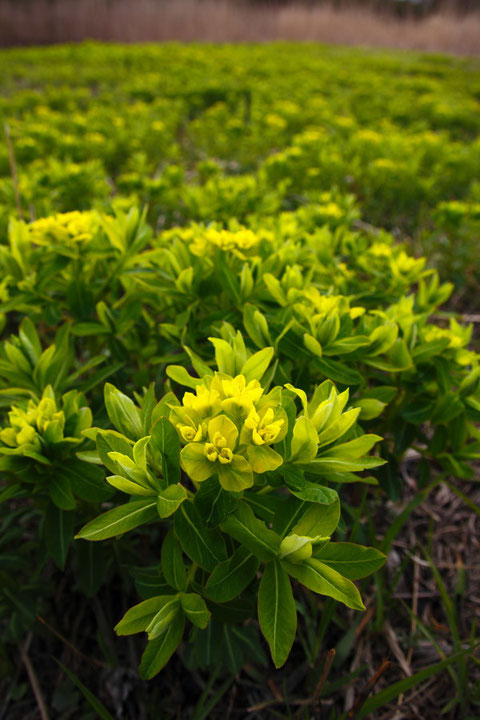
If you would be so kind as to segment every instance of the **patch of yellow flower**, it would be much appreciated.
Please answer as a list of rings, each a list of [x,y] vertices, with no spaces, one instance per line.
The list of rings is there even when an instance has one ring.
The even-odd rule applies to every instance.
[[[53,243],[69,245],[73,243],[82,243],[90,241],[98,229],[100,222],[98,216],[94,211],[88,212],[72,211],[74,212],[61,213],[36,220],[28,226],[31,239],[36,245],[49,246]]]
[[[202,233],[196,235],[189,247],[190,251],[196,256],[201,257],[207,254],[213,254],[219,250],[231,252],[241,258],[245,258],[247,254],[256,249],[261,239],[252,231],[244,228],[234,231],[222,229],[208,228]]]
[[[281,405],[281,389],[277,387],[266,394],[258,380],[247,381],[243,374],[233,377],[223,373],[217,372],[213,375],[206,375],[197,386],[194,393],[186,392],[180,406],[171,406],[169,419],[177,429],[181,440],[185,444],[180,455],[182,467],[194,482],[198,483],[206,480],[217,472],[222,488],[231,491],[241,491],[253,485],[254,474],[274,470],[282,464],[283,459],[271,446],[284,438],[288,428],[287,414]]]

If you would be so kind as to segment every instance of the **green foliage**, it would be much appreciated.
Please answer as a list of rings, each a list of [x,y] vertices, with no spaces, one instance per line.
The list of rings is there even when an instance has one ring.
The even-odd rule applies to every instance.
[[[133,499],[89,522],[76,536],[90,541],[114,537],[155,519],[169,522],[170,527],[161,549],[162,573],[173,594],[152,597],[128,611],[116,630],[121,634],[145,631],[156,649],[147,646],[140,669],[147,679],[163,667],[181,640],[185,620],[204,630],[222,603],[250,594],[254,604],[258,592],[258,619],[277,667],[285,663],[295,637],[296,615],[289,574],[314,591],[335,598],[356,609],[364,609],[359,593],[348,577],[360,578],[379,568],[385,557],[378,551],[344,543],[329,543],[340,519],[340,504],[334,488],[320,486],[317,468],[300,503],[283,477],[283,468],[292,467],[297,485],[306,481],[319,449],[327,447],[337,463],[366,454],[381,437],[364,435],[356,424],[359,409],[345,409],[349,393],[339,394],[332,383],[318,387],[310,404],[304,392],[287,383],[287,391],[278,386],[267,390],[260,382],[268,372],[268,363],[274,353],[272,347],[250,354],[238,332],[229,341],[212,338],[218,370],[197,379],[186,377],[187,385],[194,385],[195,393],[185,392],[180,400],[170,393],[151,408],[152,427],[145,427],[146,437],[138,438],[143,408],[107,383],[104,401],[111,421],[117,429],[116,440],[131,448],[130,456],[114,451],[106,454],[116,467],[115,486]],[[293,505],[290,523],[280,533],[268,528],[263,519],[254,513],[255,499],[260,494],[261,498]],[[299,416],[292,402],[293,414],[288,415],[283,406],[296,393],[303,402]],[[350,471],[362,470],[366,461],[380,460],[367,455],[358,468],[349,466]],[[154,419],[158,408],[170,408],[169,415]],[[346,443],[338,443],[345,435],[355,433],[356,439]],[[263,569],[259,585],[256,578],[259,563]],[[103,431],[97,431],[97,442],[102,443]],[[180,466],[185,474],[182,482],[179,474]]]
[[[18,171],[19,214],[7,152],[0,146],[0,581],[1,660],[43,613],[55,617],[54,584],[60,577],[98,613],[99,641],[109,665],[116,663],[113,639],[104,639],[110,622],[119,636],[147,634],[139,671],[145,680],[154,677],[176,654],[188,668],[237,674],[245,664],[265,664],[264,639],[277,669],[301,645],[313,667],[327,637],[337,642],[339,667],[351,650],[355,618],[368,604],[368,583],[354,584],[381,568],[403,524],[444,476],[470,510],[479,510],[460,488],[480,456],[480,366],[470,327],[445,307],[455,287],[475,288],[479,272],[470,267],[479,228],[478,72],[466,62],[289,45],[289,68],[283,68],[286,47],[106,47],[90,44],[1,54],[0,116],[8,122]],[[361,717],[440,670],[449,667],[458,695],[470,698],[466,670],[475,643],[462,640],[455,610],[436,568],[431,567],[452,630],[454,655],[380,692],[359,711]],[[418,495],[405,503],[401,466],[414,457]],[[73,673],[68,676],[100,716],[109,712]],[[371,517],[402,504],[395,519],[386,513],[382,541]],[[107,622],[99,612],[106,585],[115,597]],[[378,630],[384,609],[383,575],[378,575]]]

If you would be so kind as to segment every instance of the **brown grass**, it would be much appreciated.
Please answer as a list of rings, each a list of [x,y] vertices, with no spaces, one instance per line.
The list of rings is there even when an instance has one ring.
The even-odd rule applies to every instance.
[[[242,42],[261,42],[279,40],[322,42],[445,52],[467,55],[480,55],[480,12],[461,17],[444,12],[421,20],[409,19],[399,20],[387,15],[379,15],[368,9],[351,8],[335,9],[331,6],[311,7],[295,3],[277,8],[244,4],[234,4],[224,0],[117,0],[113,3],[108,0],[0,0],[0,45],[40,44],[82,40],[86,38],[118,42],[167,41]]]

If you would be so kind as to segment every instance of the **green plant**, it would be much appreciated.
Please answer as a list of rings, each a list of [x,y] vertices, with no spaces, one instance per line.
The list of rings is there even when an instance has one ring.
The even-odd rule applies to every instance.
[[[181,403],[172,392],[156,403],[150,389],[138,405],[110,385],[105,388],[105,406],[115,430],[85,430],[88,436],[96,435],[99,458],[113,474],[106,481],[131,496],[130,502],[108,511],[85,526],[77,536],[92,541],[114,537],[160,517],[169,529],[160,548],[162,593],[147,599],[129,610],[115,628],[121,636],[146,631],[149,639],[139,670],[148,679],[164,666],[182,639],[186,619],[198,630],[194,643],[208,643],[208,622],[234,624],[240,611],[229,605],[240,598],[247,619],[257,603],[260,628],[268,642],[275,665],[279,668],[286,660],[294,640],[297,620],[290,577],[319,594],[330,596],[357,610],[365,609],[353,581],[381,567],[385,557],[373,548],[329,541],[340,520],[340,501],[333,486],[345,475],[382,465],[382,459],[366,455],[381,437],[363,434],[356,423],[360,408],[347,408],[348,390],[340,394],[329,380],[320,385],[309,402],[305,393],[290,385],[269,389],[270,381],[264,377],[274,351],[270,347],[249,355],[240,333],[231,344],[214,338],[217,372],[197,360],[195,366],[206,373],[200,379],[189,375],[182,366],[170,366],[166,372],[176,382],[196,390],[184,393]],[[298,416],[294,397],[301,398],[302,409]],[[260,583],[256,578],[262,564]],[[242,642],[241,628],[236,642]]]

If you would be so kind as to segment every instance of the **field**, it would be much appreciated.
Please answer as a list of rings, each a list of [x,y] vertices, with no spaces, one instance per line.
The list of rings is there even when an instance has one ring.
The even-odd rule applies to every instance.
[[[0,720],[119,718],[314,718],[318,720],[440,718],[473,720],[480,715],[479,635],[480,373],[478,340],[480,273],[480,63],[471,58],[302,44],[125,46],[90,43],[0,51],[0,501]]]

